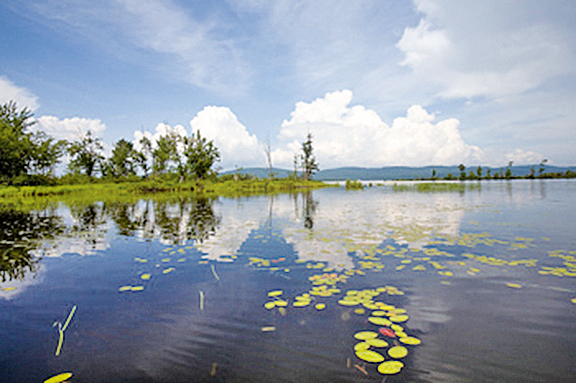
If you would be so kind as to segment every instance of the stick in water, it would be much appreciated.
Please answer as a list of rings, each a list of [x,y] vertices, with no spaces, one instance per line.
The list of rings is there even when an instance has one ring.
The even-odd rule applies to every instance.
[[[200,297],[200,310],[203,311],[204,309],[204,294],[202,290],[199,291]]]
[[[212,272],[216,280],[220,280],[220,279],[218,275],[216,272],[214,265],[212,263],[211,268]]]

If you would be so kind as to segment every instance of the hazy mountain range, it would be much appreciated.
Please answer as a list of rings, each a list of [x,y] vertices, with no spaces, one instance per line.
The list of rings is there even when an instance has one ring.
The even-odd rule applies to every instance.
[[[430,166],[420,167],[392,166],[390,167],[374,168],[352,167],[345,167],[322,170],[315,173],[313,178],[317,180],[326,181],[342,181],[347,179],[354,180],[382,180],[430,178],[435,169],[437,178],[443,178],[450,172],[454,177],[458,177],[460,173],[458,166]],[[268,177],[268,168],[242,168],[235,170],[221,172],[221,174],[230,174],[237,173],[253,175],[259,178],[264,178]],[[529,174],[531,167],[534,167],[535,175],[539,174],[540,165],[537,164],[533,165],[527,165],[513,166],[510,168],[514,176],[524,176]],[[564,173],[569,169],[574,171],[576,166],[567,167],[546,165],[544,168],[546,173],[555,172]],[[488,169],[493,176],[496,172],[504,173],[507,167],[482,167],[482,176],[486,175]],[[293,170],[274,168],[273,172],[277,178],[283,178],[293,173]],[[476,175],[477,166],[466,167],[466,175],[472,170]]]

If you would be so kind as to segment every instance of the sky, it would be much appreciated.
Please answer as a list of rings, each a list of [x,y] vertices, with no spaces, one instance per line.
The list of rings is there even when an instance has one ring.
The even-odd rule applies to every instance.
[[[182,134],[200,133],[214,142],[221,152],[221,170],[243,167],[266,167],[265,144],[271,144],[273,166],[293,169],[293,161],[308,133],[312,133],[314,153],[322,170],[342,166],[378,167],[400,165],[477,165],[536,164],[545,159],[556,166],[576,165],[576,57],[576,3],[570,0],[417,0],[293,1],[236,0],[187,1],[155,0],[16,0],[0,4],[0,104],[12,100],[34,112],[35,128],[58,138],[73,140],[91,129],[110,148],[121,138],[136,142],[143,135],[157,138],[173,129]]]

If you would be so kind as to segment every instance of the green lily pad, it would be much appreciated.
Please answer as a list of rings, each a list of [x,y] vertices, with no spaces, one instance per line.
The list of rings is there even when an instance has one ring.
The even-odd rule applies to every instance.
[[[401,323],[406,321],[409,319],[408,315],[396,315],[389,317],[389,320],[393,322]]]
[[[365,342],[374,347],[380,348],[387,347],[388,345],[388,344],[385,340],[381,339],[376,339],[369,339],[365,341]]]
[[[374,339],[378,337],[378,335],[376,332],[368,331],[362,331],[355,334],[354,333],[354,338],[358,339],[359,340],[363,340]]]
[[[354,348],[355,351],[364,351],[369,349],[370,348],[370,344],[368,342],[364,341],[365,342],[360,342],[355,345]]]
[[[59,383],[63,382],[67,380],[73,376],[73,374],[69,372],[65,372],[52,377],[44,381],[44,383]]]
[[[391,374],[395,374],[401,371],[401,370],[404,366],[403,362],[397,361],[386,361],[378,366],[378,372],[385,375]]]
[[[363,351],[358,351],[357,350],[356,355],[358,358],[368,362],[377,363],[381,362],[386,358],[380,354],[374,351],[368,350],[361,350]]]
[[[385,318],[381,317],[370,317],[369,316],[368,321],[376,325],[386,326],[390,326],[392,323],[391,321]]]
[[[397,359],[405,357],[408,353],[408,351],[405,347],[401,346],[394,346],[388,350],[388,355],[393,358]]]
[[[402,343],[410,345],[419,345],[421,342],[421,340],[417,338],[413,337],[403,337],[399,339]]]

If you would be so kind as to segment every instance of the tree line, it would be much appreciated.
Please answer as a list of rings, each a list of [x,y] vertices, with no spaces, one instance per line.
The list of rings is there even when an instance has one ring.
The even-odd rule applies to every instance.
[[[505,169],[496,170],[493,174],[490,168],[485,169],[480,165],[466,172],[467,167],[463,164],[458,165],[459,174],[447,173],[446,177],[438,177],[435,169],[432,170],[432,174],[429,180],[437,180],[441,179],[446,180],[493,180],[530,179],[534,179],[538,178],[542,179],[549,178],[576,178],[576,172],[574,172],[569,169],[564,173],[552,172],[546,172],[547,159],[544,159],[539,163],[537,171],[534,165],[531,166],[528,174],[522,176],[514,175],[512,169],[513,161],[510,161]]]
[[[90,182],[97,178],[113,181],[127,181],[145,179],[151,177],[162,180],[177,180],[181,182],[191,180],[215,179],[217,175],[215,165],[220,159],[220,152],[213,142],[201,136],[200,131],[190,136],[185,136],[173,130],[154,141],[145,136],[140,139],[136,148],[132,142],[122,139],[113,144],[110,157],[104,157],[104,146],[101,140],[90,131],[81,134],[76,141],[56,140],[44,132],[34,132],[30,129],[35,123],[32,112],[26,107],[19,109],[13,100],[0,106],[0,184],[21,186],[63,183],[81,183]],[[311,133],[302,144],[302,154],[295,154],[295,169],[294,176],[298,177],[298,166],[301,170],[299,177],[309,181],[314,173],[319,168],[313,153]],[[56,168],[67,155],[68,162],[65,174],[58,179],[55,175]],[[270,168],[272,159],[267,155]]]

